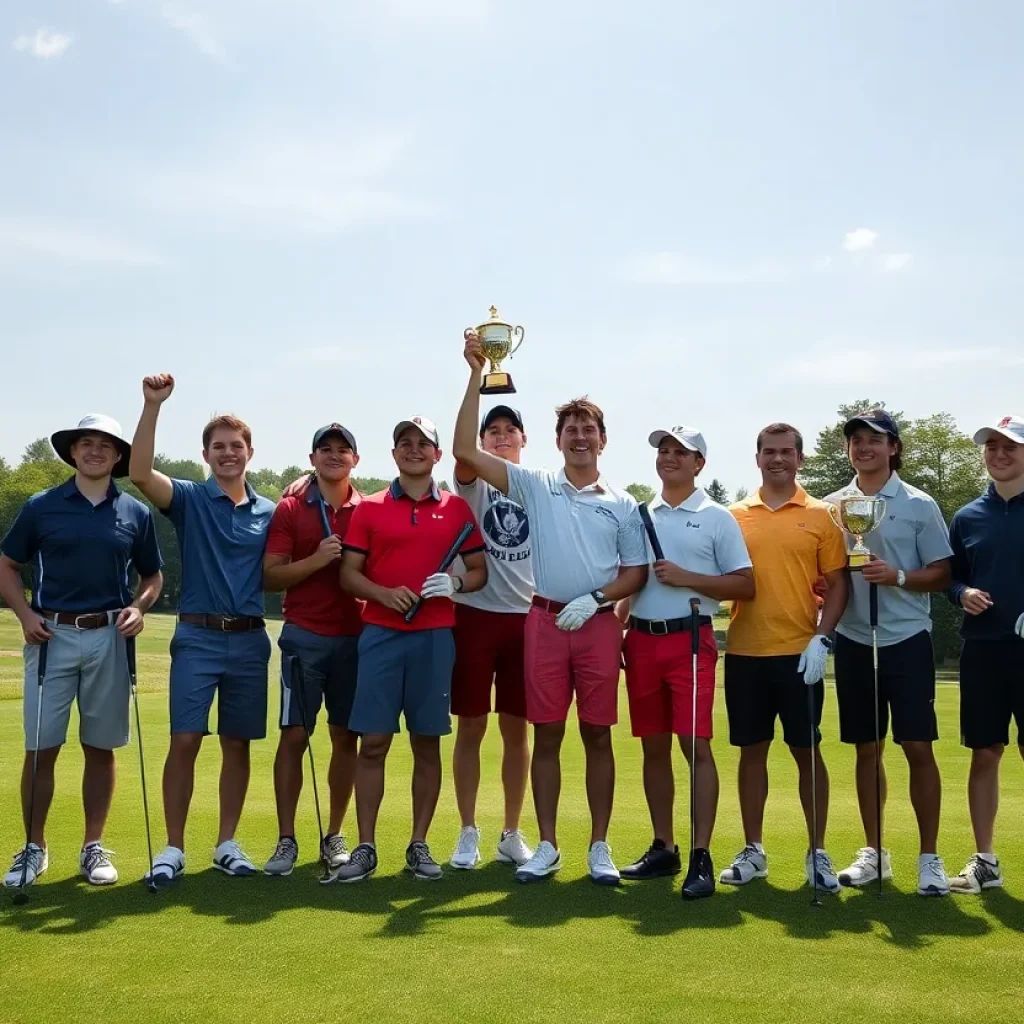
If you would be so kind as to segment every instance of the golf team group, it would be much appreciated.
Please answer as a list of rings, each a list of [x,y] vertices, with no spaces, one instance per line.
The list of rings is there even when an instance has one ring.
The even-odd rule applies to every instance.
[[[810,497],[796,480],[804,458],[800,431],[787,423],[771,423],[755,439],[762,484],[757,492],[726,509],[699,486],[709,451],[699,429],[662,427],[649,434],[662,491],[646,510],[603,478],[598,465],[606,440],[603,412],[585,397],[558,408],[555,435],[563,465],[556,473],[520,465],[527,430],[517,409],[499,404],[480,416],[480,387],[485,361],[476,333],[468,330],[463,353],[471,372],[455,428],[453,492],[434,483],[442,442],[432,422],[413,416],[393,428],[394,481],[380,494],[360,495],[349,479],[359,460],[356,436],[338,422],[315,430],[308,476],[291,484],[277,505],[255,493],[245,476],[252,449],[250,429],[235,416],[217,416],[203,431],[206,482],[170,479],[153,468],[158,415],[175,382],[164,373],[143,380],[144,407],[131,445],[113,419],[95,414],[50,439],[75,476],[27,501],[2,543],[0,596],[19,618],[25,637],[23,812],[27,834],[3,885],[31,886],[48,867],[45,826],[58,755],[77,699],[84,764],[85,831],[79,870],[91,884],[110,885],[119,876],[101,840],[114,789],[114,752],[130,739],[129,651],[164,583],[152,512],[112,482],[126,475],[177,530],[183,573],[169,680],[170,745],[161,779],[167,844],[152,857],[147,883],[168,886],[186,871],[185,829],[199,753],[215,695],[222,758],[214,868],[237,877],[259,872],[235,838],[249,783],[249,743],[266,737],[270,641],[264,619],[263,591],[283,592],[279,736],[273,773],[280,838],[261,871],[288,876],[299,858],[295,821],[309,739],[324,707],[331,750],[319,855],[323,884],[366,880],[378,867],[376,832],[389,750],[403,717],[413,756],[412,821],[404,865],[418,879],[438,879],[443,870],[426,842],[442,784],[441,739],[458,719],[451,769],[462,826],[447,862],[454,868],[473,869],[484,845],[476,820],[481,744],[493,711],[501,734],[504,828],[488,848],[521,883],[543,880],[563,865],[557,830],[561,748],[573,700],[586,759],[586,790],[592,825],[586,865],[595,884],[682,874],[684,898],[709,897],[718,883],[742,886],[769,873],[763,834],[769,752],[778,719],[796,767],[807,832],[806,877],[817,892],[881,882],[894,870],[880,832],[886,790],[882,739],[890,734],[909,764],[911,800],[920,832],[917,891],[924,896],[978,892],[1003,883],[993,843],[1001,761],[1012,717],[1024,721],[1024,417],[1005,416],[975,434],[992,482],[946,526],[933,498],[900,480],[902,445],[898,423],[882,409],[865,410],[845,424],[852,480],[842,495],[879,495],[886,513],[864,540],[873,557],[857,572],[847,568],[852,539],[830,519],[829,502]],[[932,593],[963,608],[960,707],[961,740],[972,752],[968,793],[976,850],[959,875],[947,876],[938,848],[942,783],[932,748],[937,736],[930,603]],[[841,741],[852,745],[864,845],[840,871],[825,850],[830,778],[819,747],[826,661],[833,654]],[[607,841],[616,778],[612,742],[623,665],[632,734],[642,742],[644,788],[653,829],[649,849],[620,871]],[[745,846],[717,876],[710,854],[720,787],[711,741],[717,650],[712,619],[723,601],[732,608],[723,663],[729,742],[739,748],[738,784]],[[689,763],[692,793],[688,858],[681,857],[674,826],[673,742]],[[531,846],[520,826],[527,784],[531,782],[539,840]],[[353,793],[358,841],[349,848],[342,831]],[[31,598],[26,600],[21,571],[32,572]],[[868,603],[872,590],[878,604],[875,630]]]

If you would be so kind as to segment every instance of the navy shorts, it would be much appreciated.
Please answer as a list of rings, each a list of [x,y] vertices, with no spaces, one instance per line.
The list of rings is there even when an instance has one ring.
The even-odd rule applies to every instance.
[[[242,739],[260,739],[266,736],[268,675],[271,641],[266,631],[262,629],[241,632],[224,632],[179,622],[170,645],[171,660],[170,679],[170,725],[172,733],[209,733],[208,721],[214,695],[218,695],[218,735]]]
[[[313,734],[321,704],[326,706],[328,724],[348,728],[356,686],[358,657],[358,636],[325,636],[286,622],[277,641],[281,652],[281,690],[280,727],[306,726]]]
[[[960,662],[960,716],[961,740],[964,746],[975,749],[1008,744],[1011,717],[1016,720],[1018,746],[1024,739],[1024,641],[1017,636],[964,639]]]
[[[450,629],[396,630],[370,624],[364,628],[358,643],[358,671],[356,693],[348,728],[361,734],[394,734],[400,732],[399,719],[403,712],[408,731],[422,736],[441,736],[451,733],[450,706],[450,688],[455,656],[454,640]]]

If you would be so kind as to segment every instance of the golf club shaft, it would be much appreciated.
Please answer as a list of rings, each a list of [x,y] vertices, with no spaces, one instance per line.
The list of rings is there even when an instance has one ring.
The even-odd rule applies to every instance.
[[[873,686],[875,726],[875,793],[876,797],[877,869],[878,896],[882,895],[883,881],[882,842],[882,821],[883,817],[881,775],[881,729],[880,724],[878,642],[877,634],[878,628],[878,585],[872,582],[869,586],[869,615],[872,634]]]
[[[691,860],[696,846],[696,749],[698,690],[698,664],[700,600],[692,597],[690,601],[691,623],[692,678],[691,756],[690,769],[690,798],[691,832],[690,852]]]
[[[810,841],[812,880],[814,893],[812,902],[816,905],[820,903],[818,891],[818,877],[816,859],[818,826],[817,809],[816,765],[818,740],[816,724],[816,713],[815,686],[807,686],[808,707],[810,736],[810,761],[811,807]]]
[[[465,522],[456,539],[442,560],[436,572],[441,573],[446,572],[458,556],[459,551],[474,529],[474,524]],[[419,597],[415,602],[405,613],[403,617],[406,623],[410,623],[422,606],[423,598]]]
[[[150,884],[155,885],[152,843],[143,744],[140,713],[137,690],[136,637],[127,637],[125,641],[127,662],[134,712],[139,755],[140,773],[148,858]]]
[[[293,681],[297,684],[301,723],[306,736],[307,748],[317,821],[320,845],[319,850],[321,859],[324,859],[324,836],[315,767],[314,755],[312,749],[311,734],[307,716],[304,685],[304,674],[300,659],[293,655],[292,668]]]
[[[27,873],[34,818],[35,799],[41,729],[42,708],[48,648],[48,641],[44,640],[39,646],[37,658],[37,707],[34,748],[33,753],[29,805],[26,823],[26,838],[19,890],[24,890],[27,880]]]

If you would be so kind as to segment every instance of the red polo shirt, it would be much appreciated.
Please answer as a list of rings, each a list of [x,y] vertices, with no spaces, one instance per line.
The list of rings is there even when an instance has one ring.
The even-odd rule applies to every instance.
[[[344,540],[344,548],[366,555],[363,574],[373,583],[390,588],[406,586],[418,594],[427,577],[434,574],[464,525],[472,524],[474,529],[458,553],[465,555],[484,550],[483,540],[470,507],[465,500],[432,484],[432,490],[417,502],[406,495],[396,479],[387,490],[363,499],[353,516]],[[372,601],[365,602],[363,622],[399,630],[418,630],[453,627],[455,622],[455,604],[447,598],[434,598],[424,602],[411,624],[406,624],[401,614]]]
[[[328,636],[357,636],[362,630],[361,603],[341,588],[339,563],[335,562],[312,574],[300,583],[285,590],[283,602],[284,621],[318,634]],[[277,506],[269,526],[266,554],[288,556],[293,563],[314,555],[325,536],[319,505],[322,500],[319,489],[314,481],[303,495],[284,497]],[[344,540],[362,497],[353,487],[348,503],[336,511],[327,503],[325,508],[332,533]]]

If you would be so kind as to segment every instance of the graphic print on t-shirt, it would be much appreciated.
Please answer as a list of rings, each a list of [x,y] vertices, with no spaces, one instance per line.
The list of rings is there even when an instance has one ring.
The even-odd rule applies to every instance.
[[[510,561],[519,561],[529,557],[530,552],[529,547],[525,547],[529,538],[529,523],[527,514],[522,507],[494,488],[488,487],[488,498],[489,506],[484,514],[481,526],[486,539],[488,552],[493,558]]]

